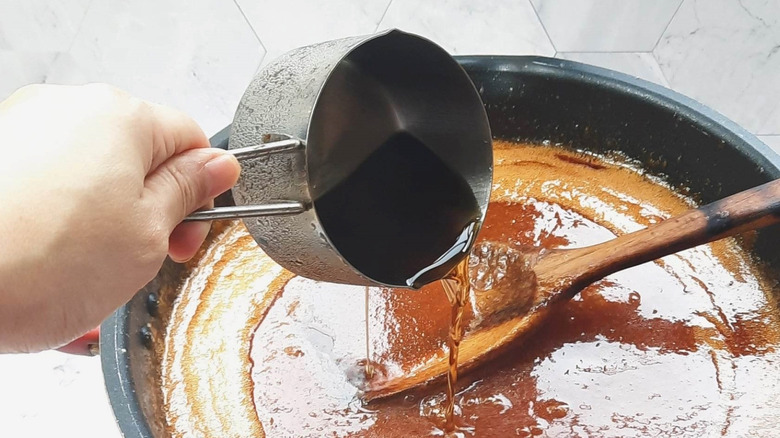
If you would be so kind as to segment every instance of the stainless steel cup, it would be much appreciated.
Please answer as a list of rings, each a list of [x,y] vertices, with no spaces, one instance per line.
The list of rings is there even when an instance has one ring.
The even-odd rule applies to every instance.
[[[479,94],[464,71],[447,52],[428,40],[395,29],[373,35],[342,39],[295,49],[275,60],[257,74],[241,100],[232,125],[229,148],[244,154],[242,175],[233,191],[238,210],[250,209],[244,216],[263,214],[243,220],[255,240],[269,256],[291,272],[317,280],[364,285],[416,287],[445,276],[467,253],[486,211],[492,182],[492,145],[488,121]],[[468,209],[474,210],[468,221]]]

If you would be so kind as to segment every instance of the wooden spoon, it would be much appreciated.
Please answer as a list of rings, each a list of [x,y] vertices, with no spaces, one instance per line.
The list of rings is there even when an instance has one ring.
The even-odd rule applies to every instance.
[[[553,310],[590,284],[618,271],[745,231],[780,223],[780,180],[775,180],[666,220],[639,231],[623,235],[601,244],[577,249],[555,250],[540,254],[523,254],[502,244],[484,242],[472,251],[472,258],[477,258],[477,264],[491,262],[483,256],[495,257],[497,254],[509,260],[513,269],[500,281],[488,282],[491,290],[475,291],[478,312],[484,315],[479,328],[460,343],[458,372],[469,370],[499,354],[503,349],[542,324]],[[407,390],[445,375],[448,371],[448,362],[445,355],[441,360],[431,360],[412,372],[401,376],[367,382],[363,398],[369,400],[385,397]]]

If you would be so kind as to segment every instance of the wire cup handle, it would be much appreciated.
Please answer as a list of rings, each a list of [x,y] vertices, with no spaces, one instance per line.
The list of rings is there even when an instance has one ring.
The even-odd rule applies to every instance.
[[[197,211],[185,218],[185,222],[244,218],[249,217],[284,215],[292,215],[302,213],[306,208],[302,202],[290,200],[281,200],[261,205],[229,206]],[[295,138],[289,138],[281,140],[235,149],[229,149],[226,151],[240,161],[272,154],[296,150],[305,144],[302,140]]]

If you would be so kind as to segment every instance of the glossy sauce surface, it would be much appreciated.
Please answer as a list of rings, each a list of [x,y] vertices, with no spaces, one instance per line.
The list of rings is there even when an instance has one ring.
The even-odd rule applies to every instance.
[[[618,273],[590,286],[559,310],[529,339],[512,347],[502,357],[458,378],[456,404],[464,436],[649,436],[664,435],[713,436],[772,435],[777,432],[776,413],[780,411],[780,362],[777,312],[766,296],[777,286],[762,280],[749,258],[731,239],[693,249]],[[196,262],[174,309],[167,335],[162,381],[172,436],[221,435],[264,432],[269,436],[419,436],[442,435],[445,385],[438,383],[369,403],[360,402],[360,390],[365,384],[365,288],[321,283],[289,275],[260,252],[239,224],[225,230]],[[594,244],[643,227],[690,208],[689,202],[623,164],[553,149],[496,142],[493,198],[479,239],[503,242],[518,247],[567,248]],[[447,360],[446,343],[452,310],[439,281],[418,291],[371,288],[369,296],[369,341],[375,380],[413,372],[428,360]],[[480,315],[467,305],[465,317],[466,337],[480,329]]]

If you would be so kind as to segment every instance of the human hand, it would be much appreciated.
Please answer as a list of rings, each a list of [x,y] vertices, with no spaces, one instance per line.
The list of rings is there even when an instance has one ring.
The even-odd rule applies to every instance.
[[[0,104],[0,264],[0,352],[35,351],[60,346],[93,328],[155,276],[167,255],[176,261],[185,261],[195,254],[209,231],[209,223],[181,223],[184,217],[235,185],[240,169],[237,160],[223,151],[209,148],[208,139],[194,121],[179,111],[140,100],[107,85],[67,86],[35,85],[21,89]]]

